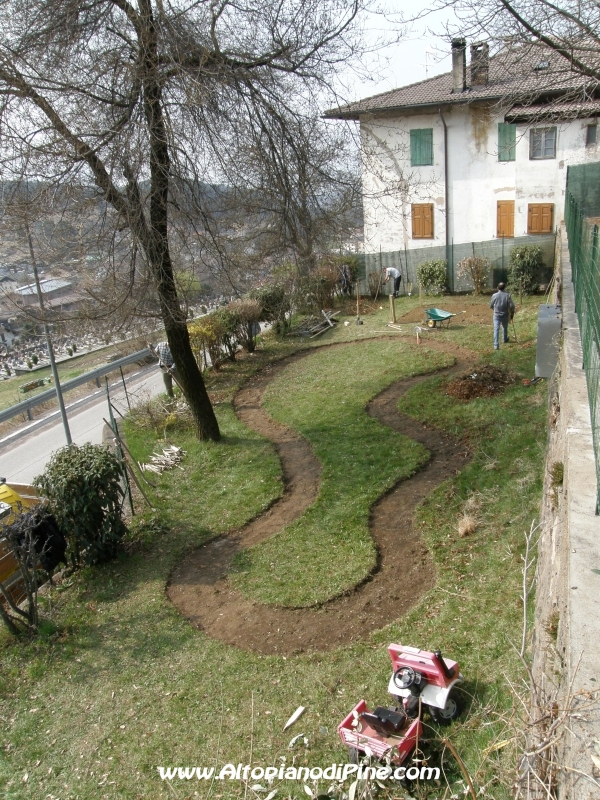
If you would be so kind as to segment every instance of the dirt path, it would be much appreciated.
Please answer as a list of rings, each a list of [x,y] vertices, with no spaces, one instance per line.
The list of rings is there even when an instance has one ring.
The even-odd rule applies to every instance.
[[[245,424],[266,436],[274,443],[282,462],[286,488],[283,496],[266,512],[241,529],[215,539],[191,554],[173,571],[167,590],[168,596],[184,616],[210,636],[242,649],[268,654],[287,654],[308,651],[325,651],[360,638],[396,619],[415,604],[435,583],[435,571],[431,556],[413,526],[414,513],[417,506],[437,485],[465,466],[470,458],[465,446],[434,429],[428,429],[397,410],[399,398],[411,387],[432,374],[398,381],[375,397],[367,407],[368,413],[389,427],[423,444],[432,455],[424,467],[409,479],[403,480],[375,503],[371,511],[370,530],[378,550],[378,565],[369,579],[350,592],[317,607],[294,609],[265,605],[246,599],[229,585],[227,574],[233,555],[240,549],[264,540],[299,517],[315,500],[318,492],[321,468],[308,443],[295,432],[272,420],[261,407],[262,395],[269,382],[292,360],[307,357],[311,353],[301,353],[260,372],[237,395],[235,401],[236,412]],[[441,342],[428,344],[430,348],[452,353],[458,359],[454,367],[442,370],[437,374],[450,374],[464,370],[473,359],[473,354]]]

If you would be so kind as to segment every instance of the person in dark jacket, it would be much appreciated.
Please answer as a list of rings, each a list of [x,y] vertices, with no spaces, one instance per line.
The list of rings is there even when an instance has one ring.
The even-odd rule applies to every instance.
[[[490,307],[493,311],[494,345],[495,350],[499,350],[499,336],[500,326],[503,330],[503,343],[509,342],[508,333],[508,322],[513,318],[515,311],[515,306],[511,296],[505,289],[505,283],[498,283],[497,291],[492,297],[490,303]]]

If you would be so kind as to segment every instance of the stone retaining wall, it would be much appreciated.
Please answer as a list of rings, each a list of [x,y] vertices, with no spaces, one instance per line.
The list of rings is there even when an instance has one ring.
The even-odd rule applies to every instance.
[[[588,398],[571,274],[571,268],[565,231],[563,226],[560,245],[562,281],[563,337],[559,366],[550,386],[547,460],[541,516],[542,530],[538,548],[536,603],[533,642],[533,674],[542,697],[540,713],[557,714],[575,694],[567,724],[563,725],[557,753],[560,800],[597,800],[600,796],[600,774],[591,758],[596,740],[600,742],[600,517],[595,515],[596,479]],[[554,483],[552,477],[554,464],[563,464],[564,478],[562,486]],[[557,697],[557,706],[552,706],[553,697]]]

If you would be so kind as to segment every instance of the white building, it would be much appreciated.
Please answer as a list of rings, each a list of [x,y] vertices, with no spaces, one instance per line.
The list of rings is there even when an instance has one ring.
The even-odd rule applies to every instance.
[[[599,160],[596,115],[600,114],[600,99],[591,99],[583,78],[569,71],[559,56],[542,51],[505,53],[489,58],[487,44],[471,44],[471,63],[467,70],[465,40],[452,41],[453,71],[327,112],[329,118],[357,120],[361,127],[365,253],[404,251],[426,247],[485,241],[503,237],[519,237],[553,233],[563,217],[568,166]]]

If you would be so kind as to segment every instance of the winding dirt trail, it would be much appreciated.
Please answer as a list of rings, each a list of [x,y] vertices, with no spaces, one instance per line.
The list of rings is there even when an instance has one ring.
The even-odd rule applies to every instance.
[[[235,397],[236,412],[242,421],[272,440],[281,459],[285,483],[284,495],[270,509],[239,530],[213,540],[190,554],[173,571],[167,589],[170,600],[194,625],[212,637],[239,648],[267,654],[289,654],[307,651],[325,651],[364,637],[402,615],[435,583],[435,570],[430,554],[413,525],[415,508],[433,489],[452,474],[463,469],[470,457],[464,445],[435,429],[429,429],[397,410],[399,398],[412,386],[430,377],[433,373],[397,381],[368,403],[367,412],[389,427],[423,444],[432,454],[427,464],[411,477],[401,481],[372,506],[369,524],[378,552],[378,564],[368,580],[346,594],[317,607],[294,609],[261,604],[245,598],[230,586],[227,576],[232,557],[239,550],[262,541],[299,517],[317,498],[321,468],[307,441],[285,426],[274,421],[261,407],[263,392],[270,381],[293,360],[310,357],[311,353],[302,352],[261,371]],[[428,348],[442,350],[455,356],[456,364],[436,374],[448,374],[463,371],[473,362],[474,354],[441,342],[428,342]]]

